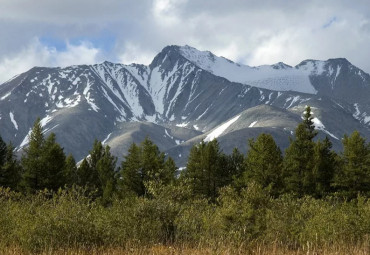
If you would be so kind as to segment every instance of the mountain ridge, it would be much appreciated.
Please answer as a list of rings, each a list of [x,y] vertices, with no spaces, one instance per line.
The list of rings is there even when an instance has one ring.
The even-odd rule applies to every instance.
[[[242,66],[224,58],[218,57],[209,52],[204,53],[188,46],[167,46],[159,53],[148,66],[136,64],[125,65],[105,61],[99,64],[73,66],[62,68],[35,67],[0,85],[0,133],[6,141],[13,141],[19,152],[27,143],[27,136],[35,119],[40,117],[46,133],[55,132],[60,142],[68,153],[72,153],[78,160],[86,156],[94,138],[104,141],[108,144],[126,133],[137,134],[136,139],[127,138],[123,136],[126,142],[139,142],[139,138],[146,134],[154,137],[155,133],[140,129],[134,131],[121,123],[140,122],[151,122],[163,128],[155,127],[161,137],[165,131],[170,133],[168,127],[177,128],[179,133],[186,133],[185,128],[196,131],[184,137],[183,143],[200,134],[195,132],[207,133],[246,110],[261,105],[268,105],[289,112],[300,109],[294,113],[298,119],[305,104],[316,104],[323,113],[326,107],[330,113],[325,115],[327,119],[320,119],[322,132],[328,134],[333,134],[333,139],[351,131],[355,127],[367,136],[370,122],[370,107],[368,101],[370,80],[369,75],[343,59],[333,59],[328,62],[313,62],[309,60],[301,62],[297,73],[295,68],[280,62],[270,66],[248,67],[252,78],[261,77],[252,84],[231,81],[227,78],[211,72],[219,69],[212,69],[215,62],[220,61],[228,66],[223,70],[239,70]],[[336,128],[337,123],[329,115],[341,116],[349,123],[340,128]],[[295,88],[308,85],[312,90],[310,94],[299,91],[285,90],[290,87]],[[169,135],[163,142],[169,148],[179,146]],[[277,136],[291,135],[292,128],[285,130],[281,124]],[[280,91],[266,89],[274,84],[278,86],[285,84]],[[270,131],[275,128],[267,123],[259,129]],[[187,58],[181,54],[181,50],[189,50],[193,55],[188,52]],[[201,59],[196,65],[189,58]],[[201,65],[208,65],[212,70],[204,70]],[[203,62],[205,53],[209,63]],[[267,114],[266,110],[260,109],[261,114]],[[237,131],[239,134],[252,132]],[[355,92],[347,92],[348,88]],[[240,77],[248,76],[242,73]],[[356,95],[356,88],[360,88]],[[264,76],[271,73],[275,75]]]

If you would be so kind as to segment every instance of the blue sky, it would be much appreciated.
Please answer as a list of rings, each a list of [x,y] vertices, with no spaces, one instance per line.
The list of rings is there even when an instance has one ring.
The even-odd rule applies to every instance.
[[[16,0],[1,0],[0,17],[0,83],[21,72],[26,71],[34,66],[64,66],[76,64],[90,64],[102,62],[106,60],[128,64],[135,63],[149,64],[155,55],[165,46],[174,44],[181,45],[187,44],[202,50],[208,50],[242,64],[253,65],[272,64],[281,61],[293,66],[305,59],[323,59],[344,57],[367,72],[370,72],[370,52],[368,48],[370,40],[370,2],[363,0],[352,1],[346,0],[316,0],[306,1],[272,0],[171,0],[107,0],[103,1],[87,0],[40,0],[36,1]]]

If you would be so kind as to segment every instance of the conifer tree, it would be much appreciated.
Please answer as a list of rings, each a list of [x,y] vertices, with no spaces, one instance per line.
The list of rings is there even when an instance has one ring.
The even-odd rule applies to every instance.
[[[112,155],[110,151],[110,148],[107,144],[104,148],[104,151],[102,156],[98,161],[96,167],[98,173],[99,179],[99,188],[104,202],[108,202],[112,196],[115,190],[116,185],[116,181],[115,177],[116,173],[115,171],[117,159],[116,157]]]
[[[89,156],[84,159],[81,164],[77,170],[78,181],[78,185],[86,187],[90,191],[97,191],[97,196],[106,196],[102,199],[107,199],[112,195],[115,188],[115,167],[117,159],[111,154],[109,146],[105,146],[99,141],[95,139],[92,150],[89,152]]]
[[[61,187],[64,187],[66,183],[65,174],[64,170],[65,170],[66,157],[62,147],[56,142],[56,137],[54,133],[51,133],[45,141],[42,151],[42,164],[44,168],[43,174],[42,176],[43,188],[46,188],[50,190],[56,190]]]
[[[331,184],[332,184],[337,163],[337,154],[331,150],[332,144],[327,136],[323,141],[316,141],[314,148],[314,163],[313,174],[315,182],[315,197],[321,197],[331,192],[332,190]]]
[[[30,193],[40,189],[44,189],[43,185],[44,181],[42,179],[44,175],[45,168],[42,157],[44,143],[45,143],[41,125],[39,117],[35,122],[29,136],[29,143],[28,147],[24,149],[24,153],[21,160],[22,166],[24,170],[23,179],[23,185],[26,191]]]
[[[341,159],[341,166],[337,174],[335,179],[335,183],[338,188],[343,191],[351,198],[355,197],[358,192],[369,193],[370,191],[370,146],[366,142],[364,138],[360,136],[360,132],[356,131],[349,136],[345,135],[342,141],[343,145],[343,151]]]
[[[21,179],[21,168],[18,162],[14,153],[14,149],[13,144],[9,143],[6,148],[5,162],[4,162],[2,166],[0,166],[0,186],[12,188],[10,189],[14,190],[18,190]]]
[[[206,144],[203,140],[200,144],[193,146],[190,152],[186,169],[182,178],[185,178],[190,180],[191,187],[194,195],[202,195],[208,197],[213,201],[215,201],[218,194],[218,189],[230,183],[232,178],[229,173],[225,168],[225,155],[220,151],[218,141],[215,139]]]
[[[76,162],[74,158],[70,153],[66,158],[65,162],[64,177],[66,184],[71,187],[74,184],[78,184],[78,178],[77,167]]]
[[[54,133],[51,133],[45,141],[39,117],[34,124],[34,125],[29,136],[29,143],[28,147],[24,149],[24,153],[21,160],[22,166],[24,170],[23,179],[23,186],[27,192],[33,192],[37,190],[44,189],[56,190],[65,185],[65,182],[63,173],[65,165],[65,155],[63,150],[57,142],[56,144],[56,138]]]
[[[227,161],[227,167],[226,167],[229,173],[228,175],[235,181],[235,180],[240,179],[245,169],[244,162],[244,155],[236,148],[234,148],[231,154],[227,156],[226,155]]]
[[[145,189],[143,182],[142,174],[141,153],[141,148],[134,143],[133,142],[128,150],[128,154],[126,155],[124,160],[122,161],[120,175],[121,177],[119,182],[121,191],[125,193],[131,192],[140,196],[144,195]]]
[[[152,181],[165,185],[167,185],[174,181],[174,175],[177,169],[173,160],[169,157],[165,162],[165,157],[164,153],[160,152],[158,148],[147,136],[144,141],[138,146],[134,143],[131,145],[125,158],[121,165],[120,177],[121,177],[119,182],[121,191],[124,193],[131,193],[140,196],[146,195],[148,192],[145,183]]]
[[[312,119],[311,110],[308,105],[304,114],[304,121],[298,125],[295,131],[295,138],[291,141],[289,146],[286,150],[284,160],[284,180],[286,191],[295,193],[299,195],[310,194],[314,194],[315,190],[315,186],[313,173],[314,163],[314,143],[313,139],[317,134]]]
[[[276,195],[280,192],[282,184],[282,164],[283,160],[280,149],[276,144],[272,136],[268,134],[260,134],[255,141],[254,139],[249,140],[249,149],[245,162],[245,166],[246,170],[244,173],[244,178],[246,186],[249,182],[254,182],[263,187],[269,187],[272,194]]]

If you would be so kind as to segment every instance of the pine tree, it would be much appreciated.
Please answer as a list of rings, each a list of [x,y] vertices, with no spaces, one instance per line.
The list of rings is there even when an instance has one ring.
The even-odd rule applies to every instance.
[[[78,185],[86,187],[90,192],[94,191],[98,192],[95,194],[100,197],[104,196],[103,199],[107,201],[112,195],[116,185],[115,180],[115,168],[117,159],[111,154],[109,146],[105,146],[99,141],[95,139],[92,150],[90,152],[89,156],[84,159],[81,164],[77,170]]]
[[[134,143],[133,143],[128,150],[128,154],[126,155],[124,160],[122,161],[120,173],[121,178],[119,182],[121,191],[125,193],[131,192],[140,196],[143,196],[145,193],[145,188],[143,182],[142,174],[141,153],[141,148]]]
[[[146,183],[151,182],[155,182],[156,184],[167,185],[173,182],[175,173],[177,168],[173,160],[169,157],[165,162],[165,156],[153,142],[147,137],[139,146],[133,143],[130,147],[124,161],[121,163],[120,179],[119,183],[120,189],[123,193],[129,193],[141,196],[148,194],[148,191],[146,187]]]
[[[208,197],[213,201],[215,201],[218,194],[218,189],[226,185],[231,183],[232,177],[229,172],[225,167],[226,157],[220,150],[219,145],[216,138],[207,144],[203,141],[199,144],[192,147],[189,156],[187,166],[182,178],[190,180],[191,187],[194,195],[200,195]]]
[[[34,124],[34,125],[29,136],[29,143],[28,147],[24,149],[24,153],[21,160],[22,166],[24,170],[22,185],[27,192],[31,193],[37,190],[44,189],[56,190],[66,184],[63,173],[65,166],[65,155],[63,149],[56,141],[56,137],[54,133],[51,133],[46,140],[44,138],[39,117]]]
[[[46,188],[50,190],[57,190],[61,187],[64,187],[67,182],[66,181],[64,171],[65,169],[66,157],[62,147],[56,142],[56,137],[54,133],[51,133],[46,139],[43,147],[42,156],[42,164],[44,168],[43,174],[41,179],[43,188]]]
[[[332,190],[331,184],[332,184],[337,163],[337,154],[331,150],[332,144],[327,136],[323,141],[316,141],[314,148],[314,161],[313,174],[315,182],[315,197],[321,197],[331,192]]]
[[[341,166],[337,174],[336,173],[335,183],[338,188],[346,193],[348,197],[352,198],[356,196],[358,192],[369,193],[370,191],[370,146],[366,142],[364,138],[360,136],[360,132],[356,131],[349,136],[345,135],[342,141],[343,145],[343,152],[341,158]]]
[[[44,143],[45,143],[41,125],[39,117],[35,122],[33,126],[32,130],[29,136],[29,143],[28,147],[24,149],[24,153],[21,160],[22,166],[24,170],[23,179],[23,185],[26,191],[30,193],[43,188],[43,173],[45,169],[43,163],[42,156]]]
[[[14,190],[19,190],[19,186],[21,179],[21,168],[18,162],[14,153],[14,149],[13,144],[9,143],[6,148],[6,153],[4,162],[2,166],[0,166],[0,186],[12,188],[10,189]]]
[[[144,182],[157,179],[158,180],[162,178],[161,173],[164,167],[165,157],[164,153],[160,152],[158,147],[157,147],[147,136],[141,144],[142,152],[141,156],[142,168],[142,177]]]
[[[314,163],[314,143],[313,138],[318,134],[313,124],[310,107],[308,105],[304,114],[304,121],[298,125],[295,131],[295,138],[291,142],[285,153],[283,171],[284,169],[284,180],[286,191],[295,193],[299,195],[310,194],[315,194],[315,182],[313,173]]]
[[[78,184],[78,175],[76,162],[74,158],[70,153],[66,158],[65,163],[64,173],[64,177],[63,177],[66,183],[69,187],[73,186],[74,184]]]
[[[96,167],[98,174],[99,178],[99,182],[100,182],[98,186],[100,193],[99,195],[101,195],[104,202],[109,202],[115,190],[116,185],[116,181],[115,177],[116,173],[115,170],[116,166],[117,158],[111,154],[110,149],[110,148],[107,144],[104,148],[104,151],[102,156],[98,161]]]
[[[263,187],[269,187],[272,194],[277,195],[280,191],[282,187],[282,164],[283,160],[280,149],[276,144],[272,136],[268,134],[260,134],[255,141],[253,139],[249,140],[249,145],[250,149],[247,153],[247,156],[245,160],[245,166],[244,179],[247,186],[249,182],[254,182]]]

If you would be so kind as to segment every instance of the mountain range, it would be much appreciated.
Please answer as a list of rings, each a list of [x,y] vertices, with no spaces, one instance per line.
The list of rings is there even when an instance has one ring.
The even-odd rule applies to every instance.
[[[100,64],[72,66],[61,68],[35,67],[0,85],[0,134],[6,142],[11,140],[19,154],[28,143],[28,136],[35,120],[39,117],[46,135],[50,132],[56,133],[58,142],[64,147],[65,152],[73,154],[77,161],[87,156],[95,138],[109,145],[116,156],[123,158],[132,142],[139,143],[148,135],[158,146],[161,150],[172,156],[180,167],[184,166],[191,147],[202,140],[209,141],[217,137],[223,150],[229,154],[235,146],[245,153],[247,149],[247,140],[263,132],[272,134],[281,148],[286,148],[296,126],[300,121],[306,105],[310,105],[313,112],[314,122],[321,138],[327,136],[332,140],[334,150],[340,150],[342,136],[357,130],[366,138],[370,138],[370,75],[343,58],[329,59],[325,61],[315,60],[305,60],[293,67],[283,63],[253,67],[239,64],[206,51],[200,51],[189,46],[167,46],[158,54],[148,66],[136,64],[127,65],[105,62]]]

